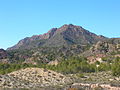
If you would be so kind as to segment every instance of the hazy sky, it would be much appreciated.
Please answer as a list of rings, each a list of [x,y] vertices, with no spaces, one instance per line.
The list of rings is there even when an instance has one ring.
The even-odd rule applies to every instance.
[[[34,35],[42,34],[46,32],[50,29],[54,27],[59,27],[63,25],[64,24],[72,24],[79,25],[92,32],[103,35],[109,37],[120,37],[120,0],[0,0],[0,48],[6,48],[11,46],[15,44],[21,39]]]

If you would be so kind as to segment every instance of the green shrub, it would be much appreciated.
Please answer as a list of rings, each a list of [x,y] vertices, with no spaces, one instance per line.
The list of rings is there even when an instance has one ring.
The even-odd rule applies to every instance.
[[[112,74],[115,76],[120,76],[120,57],[117,57],[112,64]]]

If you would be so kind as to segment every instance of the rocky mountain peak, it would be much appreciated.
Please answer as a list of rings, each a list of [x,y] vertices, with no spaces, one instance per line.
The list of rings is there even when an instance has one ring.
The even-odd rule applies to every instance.
[[[46,33],[42,35],[43,39],[48,39],[52,37],[57,30],[57,28],[53,28]]]
[[[62,31],[69,30],[74,30],[78,28],[81,29],[79,28],[83,29],[82,28],[81,26],[77,26],[72,24],[65,24],[59,28],[58,27],[58,31]]]
[[[102,37],[90,32],[89,31],[85,29],[80,26],[75,25],[71,24],[65,24],[59,28],[53,28],[46,33],[42,35],[35,35],[31,37],[28,37],[19,41],[19,43],[11,48],[7,49],[9,50],[22,48],[26,49],[30,48],[43,46],[52,47],[57,47],[65,45],[78,44],[84,45],[89,44],[93,44],[97,42],[98,41],[100,41],[106,39],[106,37],[103,37],[102,35]]]

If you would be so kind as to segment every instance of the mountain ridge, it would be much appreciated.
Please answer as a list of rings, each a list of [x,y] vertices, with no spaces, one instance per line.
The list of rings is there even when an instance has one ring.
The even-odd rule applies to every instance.
[[[93,33],[92,33],[85,29],[80,26],[78,26],[71,24],[66,24],[64,25],[59,28],[53,28],[48,31],[48,32],[41,35],[34,35],[31,37],[27,37],[21,40],[15,45],[14,46],[7,49],[8,50],[19,49],[23,48],[21,49],[28,49],[36,47],[44,46],[49,47],[57,47],[65,45],[78,44],[84,45],[85,44],[93,44],[100,40],[103,40],[108,38],[101,35],[99,35],[99,36]]]

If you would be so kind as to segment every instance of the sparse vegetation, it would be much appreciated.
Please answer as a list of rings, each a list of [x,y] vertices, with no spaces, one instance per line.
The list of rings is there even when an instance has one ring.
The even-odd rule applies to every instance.
[[[65,74],[69,74],[82,73],[100,72],[103,71],[112,71],[113,76],[120,76],[120,58],[118,57],[111,61],[113,62],[109,63],[110,62],[101,63],[97,62],[93,64],[90,64],[88,63],[86,58],[82,57],[72,57],[66,60],[62,60],[56,67],[55,65],[41,64],[41,63],[36,65],[30,64],[0,64],[0,74],[4,74],[14,71],[21,69],[21,68],[34,67],[44,68],[52,70]],[[100,65],[99,66],[97,69],[96,65]],[[84,75],[80,75],[81,78]]]
[[[35,65],[27,64],[0,64],[0,74],[6,74],[11,72],[14,71],[18,70],[22,68],[33,67],[35,67]]]
[[[120,57],[117,57],[114,61],[113,59],[112,68],[112,74],[115,76],[120,76]]]

